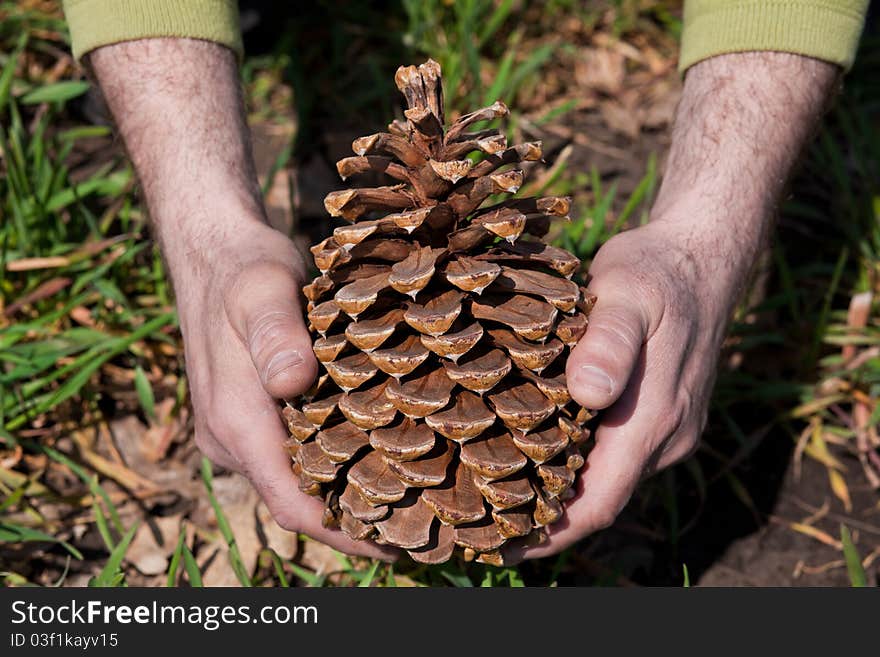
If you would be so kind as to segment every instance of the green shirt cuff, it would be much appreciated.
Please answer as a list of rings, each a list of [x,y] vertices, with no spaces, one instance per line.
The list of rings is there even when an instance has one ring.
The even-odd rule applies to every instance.
[[[232,48],[241,58],[243,51],[238,21],[237,4],[235,0],[64,0],[63,5],[71,35],[73,55],[78,59],[95,48],[125,41],[159,37],[180,37],[207,40]]]
[[[679,71],[683,71],[701,60],[721,54],[750,51],[773,51],[794,53],[834,63],[846,69],[851,68],[864,23],[869,0],[686,0]]]

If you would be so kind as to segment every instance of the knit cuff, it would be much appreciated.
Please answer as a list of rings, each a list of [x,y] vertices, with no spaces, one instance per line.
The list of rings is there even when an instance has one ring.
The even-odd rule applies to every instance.
[[[773,51],[799,54],[830,62],[849,69],[853,63],[869,0],[686,0],[679,70],[683,71],[701,60],[721,54],[750,51]]]
[[[160,37],[178,37],[208,40],[232,48],[241,58],[243,51],[238,21],[237,0],[64,0],[64,9],[71,35],[73,55],[78,59],[95,48],[124,41]]]

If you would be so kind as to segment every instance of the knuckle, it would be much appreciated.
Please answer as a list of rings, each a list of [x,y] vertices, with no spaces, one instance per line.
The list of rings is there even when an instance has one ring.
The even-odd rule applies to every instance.
[[[683,461],[692,457],[698,449],[699,445],[699,433],[695,431],[684,434],[680,441],[681,445],[679,453],[675,455],[676,461]]]
[[[213,412],[208,414],[204,421],[204,425],[205,429],[203,433],[206,437],[206,441],[209,438],[219,442],[220,438],[227,427],[223,419],[219,413]]]
[[[601,315],[601,321],[596,323],[592,329],[597,337],[604,337],[608,342],[626,347],[627,349],[634,350],[641,347],[642,338],[640,328],[632,316],[617,308],[611,308]]]
[[[670,410],[658,419],[655,425],[655,432],[656,440],[649,446],[651,451],[670,441],[671,437],[677,434],[683,425],[685,416],[681,409],[675,405],[666,406]]]
[[[681,425],[677,431],[670,437],[663,448],[661,449],[659,461],[665,466],[684,461],[690,458],[697,450],[699,446],[699,440],[701,433],[697,425],[692,421],[687,421]]]
[[[608,528],[612,526],[616,519],[616,514],[608,508],[603,506],[594,509],[588,516],[588,529],[592,532],[600,531]]]
[[[262,259],[249,262],[243,265],[236,273],[229,288],[229,292],[233,297],[264,286],[267,280],[288,279],[291,284],[295,284],[295,273],[292,267],[293,259],[290,264],[286,264],[274,258],[272,259]]]
[[[683,386],[677,391],[675,401],[676,414],[681,421],[692,416],[695,405],[695,399],[693,394],[689,388]]]
[[[294,313],[287,310],[273,309],[264,311],[248,319],[246,329],[251,347],[257,356],[264,355],[266,351],[270,350],[290,337],[290,323],[295,320]]]
[[[699,445],[698,434],[696,431],[688,430],[682,430],[674,439],[663,453],[660,460],[660,465],[664,467],[685,461],[691,457],[696,451]]]
[[[236,441],[229,439],[230,436],[234,436],[236,432],[235,428],[242,420],[232,413],[221,410],[215,410],[214,412],[208,413],[204,421],[206,429],[205,433],[213,442],[227,450],[232,457],[238,458],[234,450]]]
[[[270,512],[278,525],[283,529],[291,532],[300,533],[302,530],[297,514],[288,508],[269,507]]]
[[[213,433],[205,422],[200,420],[196,422],[194,430],[194,442],[198,449],[204,453],[206,453],[213,448],[215,440]]]

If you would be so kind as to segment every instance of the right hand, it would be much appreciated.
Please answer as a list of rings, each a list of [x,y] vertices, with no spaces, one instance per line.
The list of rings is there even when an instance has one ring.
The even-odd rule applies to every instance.
[[[396,553],[367,542],[354,542],[341,532],[322,527],[323,501],[300,492],[284,443],[288,436],[281,420],[276,398],[294,398],[311,385],[318,371],[299,301],[306,268],[292,242],[267,225],[248,137],[235,54],[221,45],[204,40],[171,37],[131,40],[98,48],[87,55],[137,171],[144,199],[174,282],[195,416],[196,443],[210,459],[249,478],[280,525],[286,529],[307,534],[345,552],[389,558]]]
[[[346,553],[390,559],[397,553],[366,541],[353,541],[337,529],[322,527],[323,501],[300,491],[291,469],[291,460],[283,445],[288,436],[279,414],[277,398],[293,399],[312,385],[317,373],[317,363],[312,351],[312,340],[304,324],[300,290],[305,277],[305,265],[290,239],[261,222],[251,221],[238,225],[231,239],[214,240],[195,249],[166,249],[176,287],[185,349],[187,371],[195,415],[195,442],[204,454],[215,463],[244,475],[251,481],[279,525],[288,530],[304,533]]]

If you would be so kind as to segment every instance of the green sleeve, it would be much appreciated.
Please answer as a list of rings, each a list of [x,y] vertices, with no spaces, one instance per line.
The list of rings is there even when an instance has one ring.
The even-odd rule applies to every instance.
[[[90,51],[98,47],[119,42],[154,37],[181,37],[207,40],[222,44],[232,49],[241,57],[242,49],[236,0],[64,0],[63,5],[71,35],[73,55],[78,59]]]
[[[685,0],[681,53],[679,68],[682,72],[699,61],[720,54],[748,51],[778,51],[799,54],[835,63],[846,69],[852,65],[858,42],[864,23],[869,0]]]

